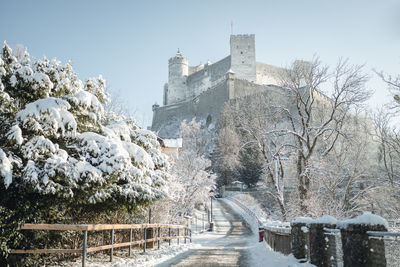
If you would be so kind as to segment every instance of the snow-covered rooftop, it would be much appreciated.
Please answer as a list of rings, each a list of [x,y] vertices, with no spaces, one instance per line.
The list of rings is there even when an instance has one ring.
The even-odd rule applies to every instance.
[[[163,139],[163,140],[165,147],[170,148],[182,148],[182,138],[177,138],[175,139]]]

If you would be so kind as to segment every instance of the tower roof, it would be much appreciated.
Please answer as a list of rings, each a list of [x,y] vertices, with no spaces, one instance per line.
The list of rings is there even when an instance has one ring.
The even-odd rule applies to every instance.
[[[181,53],[179,47],[178,49],[175,57],[183,57]]]

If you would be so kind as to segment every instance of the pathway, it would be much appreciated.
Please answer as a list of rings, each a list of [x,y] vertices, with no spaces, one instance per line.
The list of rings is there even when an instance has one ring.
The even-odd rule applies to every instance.
[[[214,201],[213,213],[215,226],[216,228],[214,233],[200,235],[192,241],[198,245],[184,253],[180,254],[173,258],[157,266],[161,267],[168,266],[249,266],[250,257],[249,252],[248,241],[252,234],[251,231],[243,221],[242,217],[235,212],[231,207],[222,201]]]

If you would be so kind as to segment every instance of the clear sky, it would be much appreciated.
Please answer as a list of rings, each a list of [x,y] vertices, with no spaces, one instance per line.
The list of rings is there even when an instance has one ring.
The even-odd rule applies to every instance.
[[[324,63],[334,65],[340,57],[349,58],[352,63],[365,64],[368,71],[373,68],[393,74],[400,74],[400,0],[382,0],[378,1],[366,0],[342,0],[328,1],[320,0],[240,1],[232,0],[172,1],[111,1],[38,0],[32,1],[0,0],[0,40],[6,40],[14,48],[18,43],[26,46],[32,56],[38,58],[44,55],[50,58],[55,57],[62,61],[71,60],[81,79],[102,74],[107,81],[111,93],[120,97],[134,114],[139,124],[143,126],[151,124],[152,113],[151,106],[156,102],[162,105],[162,90],[168,74],[168,58],[174,56],[178,47],[192,66],[208,61],[215,62],[229,54],[229,38],[232,20],[234,34],[243,33],[254,33],[256,37],[256,53],[257,61],[279,66],[286,66],[296,59],[311,59],[313,55],[318,55]],[[384,86],[375,76],[368,85],[377,92],[370,102],[372,106],[380,105],[387,100],[387,92]]]

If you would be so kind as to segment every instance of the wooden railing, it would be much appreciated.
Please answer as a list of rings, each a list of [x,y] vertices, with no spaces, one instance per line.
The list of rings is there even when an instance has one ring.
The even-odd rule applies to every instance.
[[[160,248],[160,241],[168,241],[171,246],[171,240],[176,239],[179,245],[179,239],[184,239],[184,243],[186,243],[188,238],[191,243],[191,230],[185,226],[181,225],[159,224],[78,224],[74,225],[66,224],[31,224],[27,223],[22,226],[21,230],[37,230],[60,231],[78,231],[83,233],[82,237],[83,239],[82,248],[76,249],[47,249],[12,249],[10,254],[55,253],[82,253],[82,266],[84,267],[86,262],[87,253],[105,250],[110,250],[110,261],[113,261],[113,252],[114,248],[129,247],[128,255],[131,255],[133,245],[142,245],[144,253],[146,252],[146,248],[150,242],[158,242],[158,248]],[[88,231],[110,231],[110,244],[94,247],[88,247]],[[114,243],[115,238],[114,237],[115,230],[129,230],[129,242],[118,243]],[[133,230],[140,231],[141,229],[143,233],[141,240],[133,240]],[[168,236],[161,236],[161,229],[168,229]],[[157,235],[155,238],[154,235],[157,231]],[[150,232],[151,236],[148,236]]]
[[[280,252],[284,254],[285,255],[289,255],[291,252],[291,229],[292,228],[288,227],[265,226],[264,227],[264,238],[267,243],[271,248],[272,250]]]

